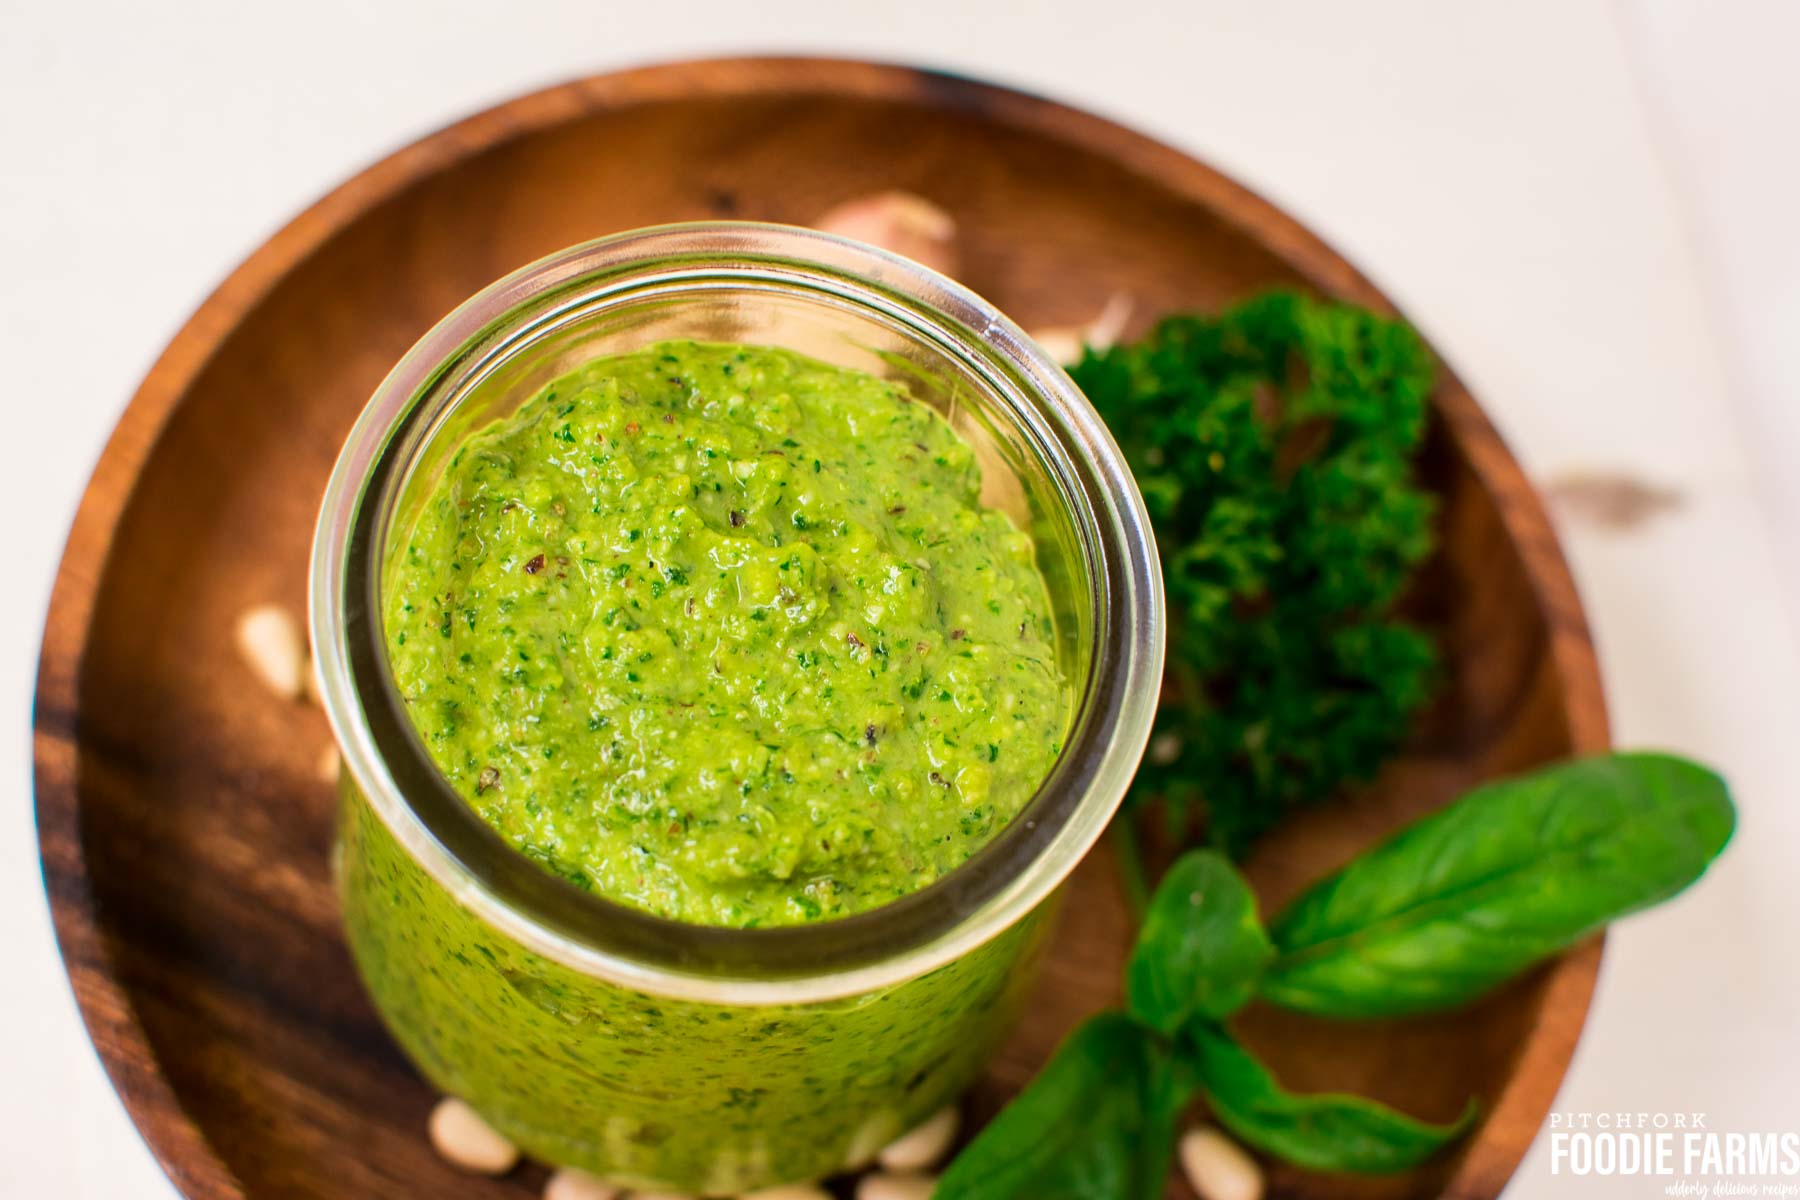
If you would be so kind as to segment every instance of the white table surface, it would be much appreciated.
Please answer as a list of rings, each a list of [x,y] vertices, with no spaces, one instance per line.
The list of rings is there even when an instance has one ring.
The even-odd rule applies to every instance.
[[[1083,103],[1200,154],[1277,200],[1334,242],[1412,312],[1484,402],[1534,478],[1613,470],[1682,493],[1679,508],[1627,533],[1567,518],[1561,531],[1595,625],[1619,742],[1684,749],[1724,767],[1743,809],[1739,840],[1716,872],[1676,903],[1617,928],[1560,1109],[1709,1112],[1714,1128],[1799,1131],[1799,896],[1786,870],[1800,827],[1780,763],[1800,724],[1800,663],[1776,546],[1792,574],[1800,468],[1800,253],[1792,236],[1797,91],[1788,63],[1800,7],[1651,0],[1490,3],[1220,3],[722,2],[627,7],[574,0],[540,3],[72,4],[10,2],[0,13],[0,323],[12,460],[0,475],[7,582],[0,592],[0,747],[12,795],[0,832],[0,1092],[0,1193],[22,1196],[167,1197],[172,1194],[115,1099],[80,1028],[51,937],[34,853],[28,739],[31,680],[50,580],[85,477],[117,414],[161,346],[210,288],[287,217],[357,168],[449,119],[545,83],[630,62],[764,49],[835,53],[935,63]],[[1648,1196],[1649,1181],[1552,1178],[1540,1144],[1509,1196]]]

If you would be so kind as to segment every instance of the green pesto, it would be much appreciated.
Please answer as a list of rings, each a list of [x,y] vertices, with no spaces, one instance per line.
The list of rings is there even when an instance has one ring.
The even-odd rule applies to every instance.
[[[688,922],[741,926],[809,921],[874,907],[951,871],[1017,814],[1054,761],[1067,717],[1068,689],[1056,666],[1047,598],[1029,539],[981,503],[974,454],[935,413],[878,379],[775,349],[678,343],[589,364],[468,439],[426,489],[385,571],[385,626],[397,681],[430,753],[478,814],[539,864],[610,898]],[[351,950],[373,999],[401,1045],[439,1089],[465,1098],[536,1159],[579,1166],[630,1186],[723,1195],[854,1166],[971,1084],[1022,1004],[1049,921],[1043,908],[935,972],[831,1002],[760,1005],[668,999],[582,973],[530,951],[466,909],[408,854],[350,781],[345,782],[340,883]]]
[[[431,756],[478,813],[523,853],[565,878],[618,901],[684,922],[742,927],[797,923],[867,910],[924,886],[962,863],[1019,812],[1056,759],[1067,717],[1068,688],[1057,666],[1049,604],[1029,538],[981,502],[976,456],[941,417],[892,383],[776,348],[672,342],[588,364],[550,385],[457,449],[387,568],[385,625],[395,677]]]

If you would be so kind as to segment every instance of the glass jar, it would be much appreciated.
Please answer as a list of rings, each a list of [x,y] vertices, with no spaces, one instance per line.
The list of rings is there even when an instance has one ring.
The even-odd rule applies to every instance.
[[[917,264],[847,240],[787,227],[719,222],[626,232],[557,254],[491,285],[432,328],[383,382],[350,435],[328,487],[312,559],[311,624],[326,710],[343,752],[340,887],[350,945],[369,992],[399,1043],[438,1088],[464,1099],[535,1158],[581,1167],[626,1186],[718,1194],[816,1177],[855,1166],[972,1083],[1027,996],[1059,885],[1102,833],[1141,758],[1160,684],[1163,650],[1162,590],[1143,503],[1112,439],[1071,382],[1018,328],[974,294]],[[678,924],[577,889],[514,852],[445,782],[418,741],[391,680],[379,614],[384,562],[449,455],[467,436],[583,362],[673,338],[775,345],[894,379],[944,414],[984,466],[983,500],[1033,534],[1054,610],[1058,658],[1074,692],[1064,751],[1027,807],[969,861],[920,891],[866,913],[809,925],[739,930]]]

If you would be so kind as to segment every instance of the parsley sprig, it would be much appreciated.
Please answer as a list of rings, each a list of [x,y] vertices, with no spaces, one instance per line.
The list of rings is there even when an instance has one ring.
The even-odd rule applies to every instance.
[[[1409,326],[1354,308],[1278,291],[1213,316],[1185,315],[1165,319],[1141,342],[1086,354],[1071,373],[1118,439],[1147,502],[1162,561],[1171,623],[1169,675],[1173,696],[1159,712],[1153,749],[1132,790],[1133,807],[1160,798],[1180,842],[1204,825],[1208,840],[1235,856],[1296,806],[1329,798],[1347,783],[1371,777],[1429,693],[1436,658],[1429,637],[1394,614],[1414,569],[1432,549],[1433,500],[1413,475],[1435,366]]]

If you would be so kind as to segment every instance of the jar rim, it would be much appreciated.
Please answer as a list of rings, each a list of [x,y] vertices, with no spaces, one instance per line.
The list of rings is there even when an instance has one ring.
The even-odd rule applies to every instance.
[[[857,242],[812,230],[747,222],[709,222],[659,226],[605,237],[550,255],[484,288],[431,328],[379,385],[346,442],[327,487],[313,549],[309,606],[321,696],[349,775],[405,850],[458,901],[506,935],[572,968],[657,994],[732,1003],[806,1002],[857,994],[924,974],[996,936],[1041,904],[1085,855],[1117,809],[1147,742],[1163,669],[1163,595],[1155,547],[1143,501],[1113,439],[1068,375],[1011,321],[973,292],[917,263]],[[864,912],[816,923],[746,929],[681,923],[587,892],[543,870],[511,846],[457,794],[425,752],[392,682],[375,594],[391,510],[426,427],[485,373],[520,349],[546,315],[703,279],[800,287],[868,308],[926,335],[1035,417],[1034,440],[1060,470],[1056,488],[1084,542],[1093,651],[1061,755],[1022,810],[968,860],[918,891]]]

